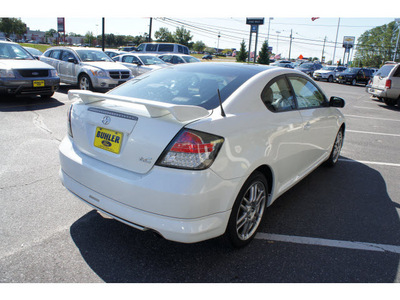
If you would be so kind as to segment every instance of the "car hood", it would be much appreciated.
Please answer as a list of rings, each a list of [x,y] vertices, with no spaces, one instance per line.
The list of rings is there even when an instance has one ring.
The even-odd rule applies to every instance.
[[[96,67],[97,68],[105,70],[127,70],[129,69],[120,64],[113,62],[95,61],[97,62],[82,62],[82,66]]]
[[[18,60],[10,59],[12,60],[6,59],[8,60],[0,60],[0,68],[11,69],[54,69],[53,67],[43,62],[36,60]]]

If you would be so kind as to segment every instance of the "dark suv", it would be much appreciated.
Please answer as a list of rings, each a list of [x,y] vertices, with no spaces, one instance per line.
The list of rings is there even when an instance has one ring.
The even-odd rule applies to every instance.
[[[355,85],[359,83],[366,85],[368,84],[369,80],[371,80],[373,76],[373,70],[364,68],[348,68],[343,72],[338,74],[337,81],[340,83],[350,83],[353,85]]]

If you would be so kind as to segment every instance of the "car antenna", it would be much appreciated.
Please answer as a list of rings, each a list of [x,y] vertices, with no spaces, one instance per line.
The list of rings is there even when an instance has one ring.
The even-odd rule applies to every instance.
[[[226,115],[223,108],[222,103],[220,92],[220,91],[221,90],[217,89],[219,100],[221,111],[221,116],[226,117]]]

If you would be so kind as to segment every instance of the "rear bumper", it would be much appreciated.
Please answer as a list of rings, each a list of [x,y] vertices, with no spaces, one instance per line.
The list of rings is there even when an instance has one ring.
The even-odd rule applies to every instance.
[[[385,98],[387,95],[386,90],[377,89],[375,88],[369,87],[367,91],[370,94],[376,97],[381,98]]]
[[[130,226],[143,230],[152,229],[168,240],[186,243],[193,243],[213,238],[224,234],[229,218],[232,206],[238,192],[239,179],[226,181],[217,176],[210,170],[195,172],[159,167],[154,167],[148,174],[138,174],[109,165],[90,157],[76,150],[67,136],[60,145],[60,160],[61,164],[60,177],[63,184],[68,190],[93,207]]]

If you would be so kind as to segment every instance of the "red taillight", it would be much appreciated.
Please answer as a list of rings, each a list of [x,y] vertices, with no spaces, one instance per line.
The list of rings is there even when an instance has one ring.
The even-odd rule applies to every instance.
[[[206,133],[192,130],[184,129],[172,141],[160,157],[156,164],[161,166],[185,169],[201,170],[209,167],[215,159],[224,141],[225,140],[221,137]]]
[[[199,153],[212,152],[213,150],[213,144],[209,143],[203,143],[203,140],[197,135],[193,133],[186,131],[179,138],[174,144],[170,151],[188,153]]]
[[[387,79],[385,84],[385,88],[388,89],[392,88],[391,87],[391,80],[389,79]]]

